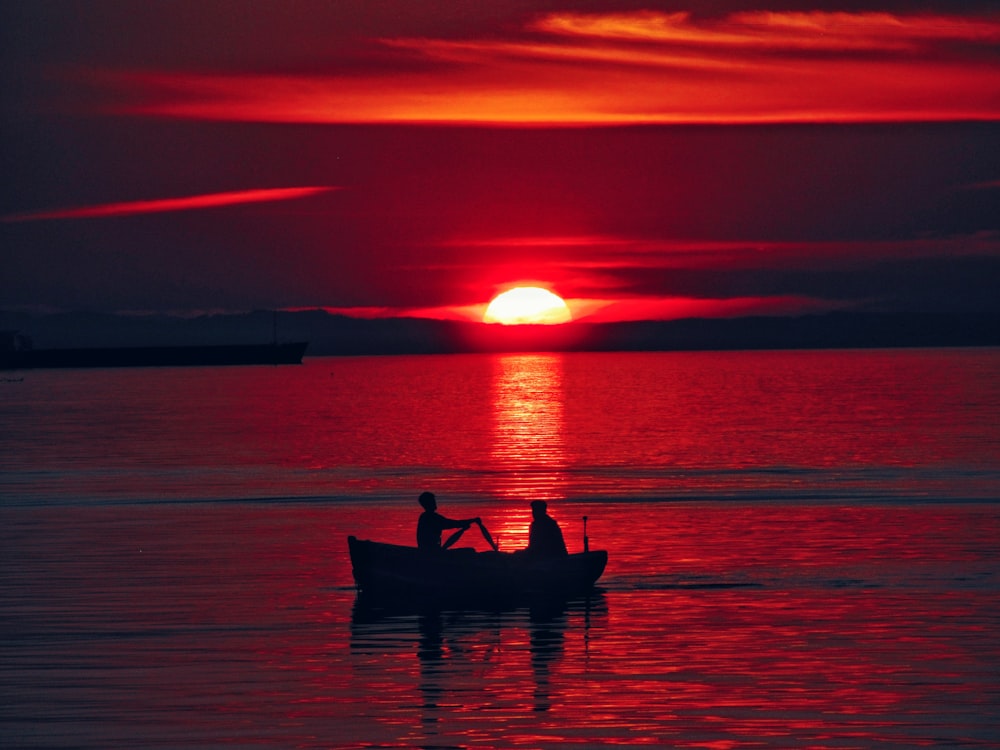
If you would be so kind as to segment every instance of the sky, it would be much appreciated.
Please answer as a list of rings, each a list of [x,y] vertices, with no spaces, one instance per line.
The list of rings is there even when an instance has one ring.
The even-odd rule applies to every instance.
[[[0,191],[0,309],[11,311],[199,312],[318,308],[354,315],[479,319],[492,296],[515,285],[540,285],[565,298],[575,319],[602,321],[854,311],[915,312],[999,312],[1000,269],[1000,13],[993,2],[748,2],[369,0],[35,0],[0,3],[2,187]]]

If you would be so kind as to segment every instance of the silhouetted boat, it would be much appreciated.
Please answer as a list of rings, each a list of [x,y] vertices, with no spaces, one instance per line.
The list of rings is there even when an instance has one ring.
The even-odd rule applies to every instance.
[[[404,597],[458,597],[500,599],[527,597],[540,594],[571,596],[589,591],[601,576],[607,563],[607,552],[602,550],[581,552],[562,557],[538,559],[522,553],[482,552],[467,548],[428,552],[412,547],[362,540],[349,535],[348,542],[356,587],[363,593]]]
[[[18,349],[0,351],[0,369],[68,368],[191,366],[247,365],[266,364],[300,364],[308,342],[243,345],[170,346],[24,350]]]

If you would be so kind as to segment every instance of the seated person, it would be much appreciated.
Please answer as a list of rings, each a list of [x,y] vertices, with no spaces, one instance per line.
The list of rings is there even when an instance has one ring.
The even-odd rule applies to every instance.
[[[438,513],[435,494],[428,492],[424,492],[417,498],[424,510],[418,521],[417,532],[417,547],[422,550],[436,550],[447,549],[455,543],[462,534],[474,523],[478,523],[480,519],[451,520]],[[461,531],[448,538],[442,546],[441,537],[442,531],[448,529],[460,529]]]
[[[537,557],[554,557],[567,556],[568,553],[561,530],[557,522],[547,514],[547,502],[539,500],[531,502],[533,518],[529,531],[529,544],[524,553]]]

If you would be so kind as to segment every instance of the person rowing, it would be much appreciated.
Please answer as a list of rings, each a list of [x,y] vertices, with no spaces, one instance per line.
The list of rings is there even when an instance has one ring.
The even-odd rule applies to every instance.
[[[433,551],[450,549],[473,523],[480,525],[480,529],[485,531],[480,518],[453,520],[445,517],[437,512],[437,502],[434,493],[425,491],[419,496],[418,501],[425,511],[420,515],[417,526],[417,547],[422,550]],[[443,530],[458,529],[456,533],[452,534],[443,544],[441,539]]]

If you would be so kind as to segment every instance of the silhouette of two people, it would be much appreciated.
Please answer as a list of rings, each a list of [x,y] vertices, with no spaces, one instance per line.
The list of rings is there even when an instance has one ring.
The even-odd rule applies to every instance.
[[[424,511],[419,518],[417,526],[417,545],[420,550],[436,551],[449,549],[473,524],[478,524],[482,529],[482,520],[478,517],[469,519],[455,520],[447,518],[438,512],[436,497],[433,492],[424,492],[417,498]],[[567,556],[568,552],[561,529],[556,521],[547,512],[547,502],[540,500],[530,502],[533,519],[529,529],[529,542],[527,548],[519,552],[534,558],[550,558]],[[459,530],[442,543],[442,532],[451,529]],[[488,539],[492,546],[497,547]]]

